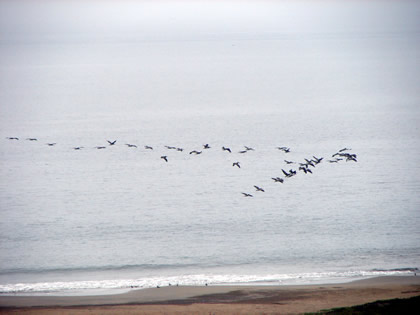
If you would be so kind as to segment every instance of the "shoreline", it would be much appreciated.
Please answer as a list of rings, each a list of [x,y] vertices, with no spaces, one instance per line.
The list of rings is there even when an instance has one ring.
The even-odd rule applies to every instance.
[[[297,314],[307,312],[315,312],[326,309],[359,305],[376,301],[420,296],[420,277],[414,276],[384,276],[343,283],[300,285],[251,286],[170,286],[158,288],[134,290],[126,293],[111,295],[81,296],[0,296],[0,314],[7,314],[16,313],[23,314],[95,314],[161,314],[165,313],[200,314],[214,313],[218,314],[263,313],[282,313]]]

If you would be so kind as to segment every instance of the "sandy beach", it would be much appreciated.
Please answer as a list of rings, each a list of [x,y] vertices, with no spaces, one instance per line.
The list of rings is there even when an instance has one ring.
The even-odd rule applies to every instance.
[[[0,296],[0,314],[149,314],[294,314],[309,312],[315,312],[326,309],[359,305],[376,301],[400,298],[408,298],[420,295],[420,277],[412,276],[389,276],[369,279],[340,284],[310,285],[246,286],[205,286],[201,287],[191,286],[173,286],[149,289],[135,290],[123,294],[95,296]]]

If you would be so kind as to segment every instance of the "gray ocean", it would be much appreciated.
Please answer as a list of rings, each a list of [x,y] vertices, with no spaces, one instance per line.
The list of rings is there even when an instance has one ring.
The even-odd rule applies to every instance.
[[[168,285],[285,284],[340,282],[382,275],[412,275],[420,265],[420,1],[411,1],[119,1],[2,1],[0,1],[0,294],[92,294]]]

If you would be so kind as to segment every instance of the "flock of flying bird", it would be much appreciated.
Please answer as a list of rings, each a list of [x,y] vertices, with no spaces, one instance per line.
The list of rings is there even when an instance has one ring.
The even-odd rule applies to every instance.
[[[305,174],[312,174],[311,168],[314,168],[325,159],[322,157],[313,156],[309,159],[305,158],[304,161],[299,163],[285,159],[284,162],[288,165],[295,164],[299,164],[298,170],[291,169],[287,171],[281,168],[284,178],[278,177],[272,177],[272,180],[277,183],[284,183],[285,178],[290,178],[296,175],[299,170]],[[357,162],[357,155],[348,152],[351,148],[343,148],[331,156],[331,159],[326,160],[330,163],[337,163],[344,160],[347,162],[350,161]],[[188,153],[191,155],[199,155],[203,153],[203,150],[211,149],[210,144],[204,144],[201,151],[193,150]],[[238,153],[242,154],[255,150],[252,147],[244,146],[244,150],[239,151]],[[277,147],[277,149],[287,154],[291,152],[291,148],[282,146],[284,147]],[[171,146],[165,146],[166,149],[179,151],[180,152],[184,152],[183,148]],[[256,192],[265,192],[264,188],[254,185]],[[222,150],[232,154],[232,150],[228,147],[222,146]],[[109,146],[114,146],[117,142],[117,140],[112,140],[114,141],[107,140]],[[233,162],[232,167],[242,168],[238,160],[237,162]],[[125,145],[130,148],[138,148],[138,145],[127,143]],[[169,160],[167,155],[162,155],[160,158],[166,162],[170,161]],[[254,197],[251,193],[242,192],[244,197]],[[145,145],[143,149],[149,150],[153,150],[153,146]],[[27,141],[38,141],[38,138],[26,138]],[[6,137],[10,140],[19,140],[19,137]],[[93,147],[97,149],[106,149],[107,147],[102,145],[102,146]],[[79,146],[73,148],[73,150],[80,150],[85,147]],[[47,143],[45,144],[52,147],[56,145],[56,143]]]

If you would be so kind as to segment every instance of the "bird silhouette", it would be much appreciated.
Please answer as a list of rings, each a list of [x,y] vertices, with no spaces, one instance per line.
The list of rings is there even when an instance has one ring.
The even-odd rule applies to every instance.
[[[285,153],[289,153],[290,152],[290,148],[286,147],[278,147],[276,148],[285,152]]]
[[[305,174],[310,173],[312,174],[312,172],[309,168],[302,166],[298,168],[300,169],[299,170],[303,171]]]
[[[117,140],[111,141],[108,140],[106,141],[110,144],[108,145],[115,145],[115,144]]]
[[[295,162],[286,160],[283,161],[287,164],[295,164]]]
[[[313,160],[315,164],[319,164],[323,159],[323,157],[319,158],[318,158],[314,156],[313,155],[314,160]]]
[[[137,148],[137,145],[131,144],[126,144],[128,147],[133,148]]]
[[[72,149],[76,150],[80,150],[84,147],[75,147]]]
[[[207,144],[203,145],[204,150],[205,149],[207,149],[212,148],[208,145],[210,144]]]
[[[198,155],[202,153],[202,151],[198,151],[194,150],[188,153],[190,154],[194,154]]]
[[[153,150],[153,147],[149,146],[148,147],[147,145],[143,147],[146,149]]]
[[[345,148],[347,147],[344,148],[339,150],[338,152],[342,152],[352,150],[349,148]]]
[[[103,146],[97,146],[94,148],[99,149],[104,149],[107,147]]]
[[[251,194],[242,192],[242,194],[246,197],[253,197],[253,195]]]
[[[273,178],[275,177],[271,178],[276,182],[278,182],[283,183],[285,181],[283,179],[279,177],[277,177]]]
[[[282,170],[283,174],[287,177],[291,177],[293,175],[288,173],[283,169]]]
[[[235,162],[231,165],[234,166],[238,166],[236,167],[241,168],[240,163],[241,162]]]
[[[257,191],[265,192],[265,190],[260,187],[259,187],[255,185],[253,186],[255,187]]]
[[[55,143],[48,143],[46,145],[50,146],[54,146],[57,144]]]
[[[164,161],[168,162],[167,156],[161,156],[161,159],[166,160]]]
[[[229,151],[227,152],[231,153],[231,149],[227,147],[224,147],[223,145],[222,150],[225,151]]]
[[[38,141],[38,139],[36,138],[28,138],[25,140],[34,141]]]
[[[253,151],[255,150],[251,147],[244,146],[244,148],[248,151]]]
[[[17,137],[7,137],[7,139],[12,140],[19,140],[19,138]]]

